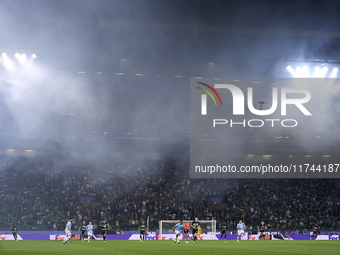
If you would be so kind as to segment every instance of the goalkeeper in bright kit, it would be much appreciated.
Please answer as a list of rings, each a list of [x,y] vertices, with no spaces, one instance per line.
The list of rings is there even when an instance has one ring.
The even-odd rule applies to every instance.
[[[69,218],[68,222],[67,222],[65,230],[65,234],[66,236],[64,242],[63,240],[63,244],[67,244],[67,241],[71,238],[71,234],[72,230],[71,231],[72,223],[73,219],[71,218]]]

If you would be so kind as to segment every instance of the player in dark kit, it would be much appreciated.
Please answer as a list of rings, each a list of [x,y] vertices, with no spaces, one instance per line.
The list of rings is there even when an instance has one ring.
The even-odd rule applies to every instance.
[[[191,225],[193,237],[194,241],[193,242],[194,244],[197,238],[197,234],[199,226],[200,228],[200,223],[198,222],[198,218],[196,217],[194,221],[193,221]]]
[[[319,229],[318,224],[314,224],[316,225],[313,227],[313,234],[311,238],[309,239],[312,240],[313,240],[313,237],[315,241],[318,235]]]
[[[106,238],[107,232],[109,229],[109,224],[105,222],[107,221],[104,219],[102,224],[102,228],[103,242],[105,242]]]
[[[261,225],[258,226],[258,231],[262,232],[261,233],[259,237],[260,240],[263,240],[261,239],[266,237],[265,236],[264,232],[267,228],[267,227],[262,220]]]
[[[145,230],[146,232],[145,221],[143,220],[142,219],[141,224],[139,227],[140,235],[140,242],[144,242],[145,238]]]
[[[85,234],[86,230],[86,224],[84,220],[82,224],[79,228],[78,231],[82,230],[80,231],[82,232],[81,237],[82,241],[84,241]]]
[[[223,235],[225,239],[224,240],[226,240],[227,234],[227,226],[225,221],[222,226],[221,240],[223,240],[223,239]]]
[[[15,242],[19,241],[17,239],[17,235],[18,231],[16,225],[14,224],[12,228],[12,233],[15,240]]]

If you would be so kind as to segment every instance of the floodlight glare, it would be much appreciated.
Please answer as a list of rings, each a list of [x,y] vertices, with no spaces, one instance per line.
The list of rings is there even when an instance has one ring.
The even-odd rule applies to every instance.
[[[13,62],[10,59],[6,53],[2,53],[2,61],[1,61],[4,67],[9,70],[14,70],[15,66]]]
[[[293,77],[295,77],[296,74],[294,69],[290,66],[286,66],[288,67],[286,68]]]
[[[330,75],[330,78],[336,78],[338,72],[338,68],[333,68],[333,69]]]

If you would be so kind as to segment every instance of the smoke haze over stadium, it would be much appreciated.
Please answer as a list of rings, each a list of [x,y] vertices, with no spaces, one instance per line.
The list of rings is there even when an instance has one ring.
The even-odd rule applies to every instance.
[[[289,4],[277,2],[269,7],[264,3],[252,3],[248,1],[216,1],[212,2],[200,1],[193,6],[190,1],[51,1],[4,1],[1,10],[1,50],[13,59],[14,53],[39,56],[31,66],[20,66],[1,76],[2,95],[3,99],[1,109],[3,122],[18,134],[45,133],[46,140],[55,138],[47,130],[57,128],[50,123],[57,122],[58,128],[64,132],[84,136],[91,131],[108,132],[121,128],[129,134],[144,133],[158,135],[166,135],[171,139],[189,133],[189,108],[188,79],[192,77],[287,77],[282,61],[293,57],[299,59],[320,57],[321,51],[330,59],[336,57],[337,51],[324,52],[338,42],[337,30],[339,26],[337,16],[339,5],[334,1],[322,2],[322,13],[318,4],[301,1]],[[323,91],[331,90],[329,105],[322,105],[327,109],[333,104],[331,116],[322,116],[329,121],[340,109],[333,99],[339,90],[330,86]],[[330,127],[320,120],[318,131],[322,133]],[[266,93],[260,100],[270,101],[270,93]],[[29,71],[17,76],[17,71]],[[257,90],[258,95],[264,95],[263,91]]]
[[[237,0],[224,1],[182,0],[48,0],[3,0],[0,4],[0,191],[1,208],[0,230],[11,228],[15,221],[19,229],[57,229],[63,231],[68,217],[73,217],[77,230],[83,219],[92,220],[96,230],[104,218],[118,230],[137,231],[136,220],[150,218],[150,230],[158,231],[158,221],[197,217],[201,220],[217,219],[219,229],[225,220],[229,228],[234,231],[240,217],[255,229],[261,219],[273,229],[312,229],[314,222],[323,222],[323,230],[339,229],[340,196],[339,171],[330,173],[334,179],[318,179],[314,176],[309,180],[256,177],[262,179],[222,179],[206,177],[190,178],[190,154],[193,138],[205,156],[222,157],[237,167],[267,164],[339,164],[340,150],[340,89],[338,69],[340,65],[340,1],[267,1]],[[280,119],[297,119],[298,127],[225,128],[218,136],[215,129],[204,129],[201,125],[193,126],[192,104],[191,81],[196,91],[205,77],[216,81],[233,78],[245,94],[250,85],[254,90],[254,108],[262,111],[272,106],[272,87],[283,88],[286,84],[266,84],[270,80],[293,80],[291,87],[302,87],[309,90],[312,96],[306,107],[312,116],[305,116],[298,108],[288,108],[287,117],[281,115],[280,100],[278,110],[270,117]],[[214,109],[227,109],[230,119],[233,103],[229,94],[217,89],[223,102]],[[251,113],[247,108],[243,119],[260,119]],[[208,95],[208,114],[212,113],[213,101]],[[219,114],[218,118],[228,118]]]

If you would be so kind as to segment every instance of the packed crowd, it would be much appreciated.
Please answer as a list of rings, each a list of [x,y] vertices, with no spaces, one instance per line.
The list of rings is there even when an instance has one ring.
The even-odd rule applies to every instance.
[[[173,219],[192,219],[196,216],[200,219],[216,219],[219,225],[226,221],[229,229],[235,229],[239,219],[243,219],[248,227],[254,229],[263,219],[270,229],[310,229],[314,223],[319,223],[322,229],[339,229],[340,207],[331,200],[340,197],[340,180],[336,179],[201,179],[189,179],[189,162],[179,158],[167,160],[98,159],[94,161],[57,157],[38,157],[0,156],[0,211],[2,216],[0,220],[0,228],[9,228],[16,223],[19,229],[64,229],[66,218],[74,216],[76,229],[82,220],[91,221],[96,229],[102,219],[106,218],[114,230],[137,230],[140,220],[149,218],[150,230],[158,230],[158,220]],[[214,203],[214,198],[220,198],[221,202]]]

